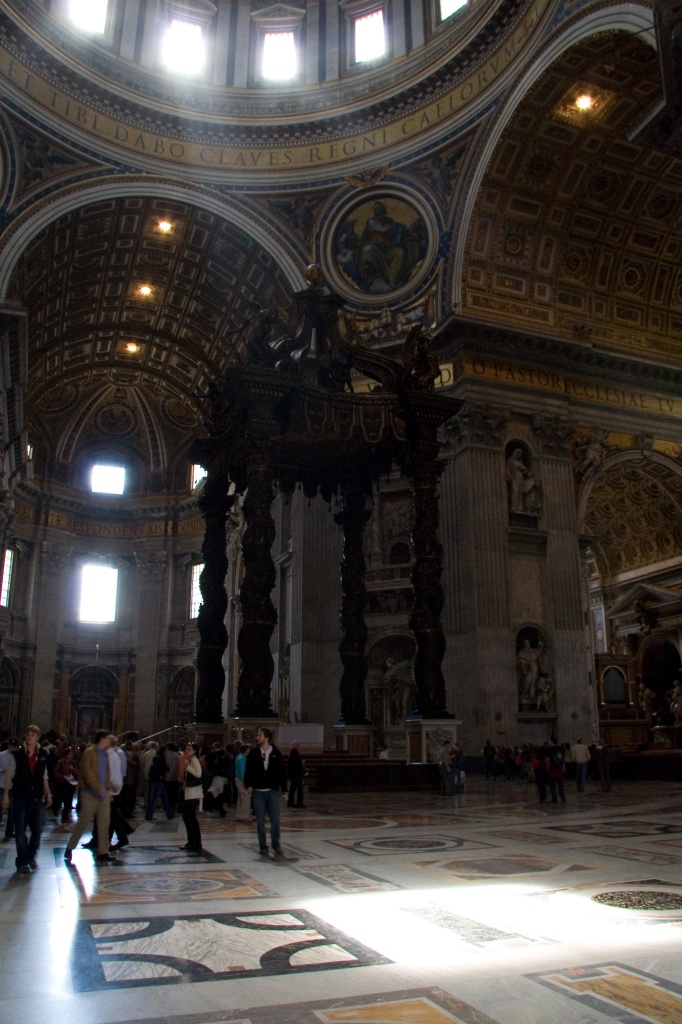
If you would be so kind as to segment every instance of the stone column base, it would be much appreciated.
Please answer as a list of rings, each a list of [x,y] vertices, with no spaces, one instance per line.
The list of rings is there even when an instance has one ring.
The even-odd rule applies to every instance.
[[[456,743],[458,726],[462,724],[461,720],[451,719],[417,719],[405,722],[405,729],[407,736],[407,762],[428,763],[437,762],[439,752],[445,742]]]
[[[365,756],[372,756],[373,737],[372,739],[373,728],[371,724],[361,725],[346,725],[341,723],[334,725],[335,741],[336,750],[353,754],[361,754]]]

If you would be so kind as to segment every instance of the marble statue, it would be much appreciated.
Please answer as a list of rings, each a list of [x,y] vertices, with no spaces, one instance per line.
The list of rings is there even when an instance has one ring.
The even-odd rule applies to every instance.
[[[511,513],[518,513],[537,514],[539,510],[539,482],[533,475],[525,463],[523,450],[517,446],[506,460],[506,477],[508,486],[509,508]]]
[[[655,708],[657,700],[657,694],[653,691],[645,686],[643,682],[639,684],[638,697],[639,707],[645,712],[647,716],[651,716]]]
[[[397,663],[392,657],[388,657],[385,662],[386,666],[383,678],[384,684],[388,687],[391,721],[393,725],[404,721],[411,713],[414,707],[415,686],[412,674],[412,659],[406,659]]]
[[[671,693],[670,704],[670,710],[674,717],[674,725],[682,725],[682,681],[678,679],[675,683],[674,687]]]

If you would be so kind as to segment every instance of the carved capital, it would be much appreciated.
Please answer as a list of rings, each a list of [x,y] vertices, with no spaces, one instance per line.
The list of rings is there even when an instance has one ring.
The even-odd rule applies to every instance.
[[[510,411],[493,408],[488,404],[466,402],[460,412],[441,428],[441,435],[446,447],[444,454],[453,454],[464,445],[473,445],[497,448],[501,446],[504,429],[510,417]]]
[[[544,416],[534,415],[531,419],[531,428],[539,443],[541,454],[549,456],[566,457],[570,455],[570,443],[574,430],[574,424],[569,423],[565,418],[557,415]]]
[[[137,569],[144,577],[150,580],[157,581],[162,578],[165,569],[167,556],[165,551],[160,552],[140,553],[134,551],[134,556]]]
[[[42,546],[42,568],[44,572],[55,573],[60,573],[66,568],[73,550],[72,546],[68,546],[45,541]]]

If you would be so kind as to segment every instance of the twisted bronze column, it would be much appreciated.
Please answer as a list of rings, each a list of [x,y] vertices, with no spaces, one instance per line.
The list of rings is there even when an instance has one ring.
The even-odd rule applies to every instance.
[[[274,662],[270,647],[270,640],[277,621],[277,612],[269,596],[276,583],[276,571],[271,552],[275,537],[275,524],[271,514],[273,496],[273,478],[267,445],[251,441],[247,459],[247,478],[248,486],[243,506],[245,528],[242,540],[242,552],[245,574],[240,590],[242,621],[238,639],[238,649],[242,664],[238,685],[238,703],[233,715],[240,717],[274,718],[271,706],[271,686],[274,670]]]
[[[343,551],[341,565],[341,578],[342,600],[340,616],[342,638],[338,648],[343,666],[340,690],[341,718],[346,725],[367,724],[365,685],[367,674],[366,644],[368,632],[364,616],[367,593],[364,580],[365,566],[363,547],[364,528],[370,517],[370,512],[365,509],[366,493],[362,487],[351,484],[344,488],[340,502],[340,511],[333,516],[343,532]]]
[[[446,647],[446,643],[441,621],[444,599],[441,578],[443,566],[443,550],[438,538],[439,516],[438,483],[445,464],[438,459],[439,445],[433,430],[418,428],[411,435],[408,447],[409,453],[405,468],[411,480],[413,489],[413,519],[411,535],[414,557],[411,577],[414,599],[409,625],[415,636],[416,648],[413,666],[413,675],[416,686],[416,713],[425,718],[447,718],[445,683],[441,667]]]
[[[202,601],[198,616],[200,643],[197,658],[198,684],[195,708],[195,721],[205,723],[222,722],[222,696],[225,683],[225,675],[222,659],[228,640],[225,618],[227,607],[225,580],[228,567],[226,525],[227,515],[235,499],[228,494],[228,480],[224,474],[213,474],[209,471],[198,505],[205,518],[205,531],[202,549],[204,565],[200,578]]]

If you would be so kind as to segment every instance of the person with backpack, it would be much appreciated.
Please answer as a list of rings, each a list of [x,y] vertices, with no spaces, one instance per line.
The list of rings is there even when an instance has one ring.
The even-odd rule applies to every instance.
[[[564,804],[566,800],[564,787],[565,769],[565,760],[562,746],[557,742],[556,738],[552,737],[549,748],[549,756],[548,779],[550,791],[551,802],[556,803],[559,798]]]

